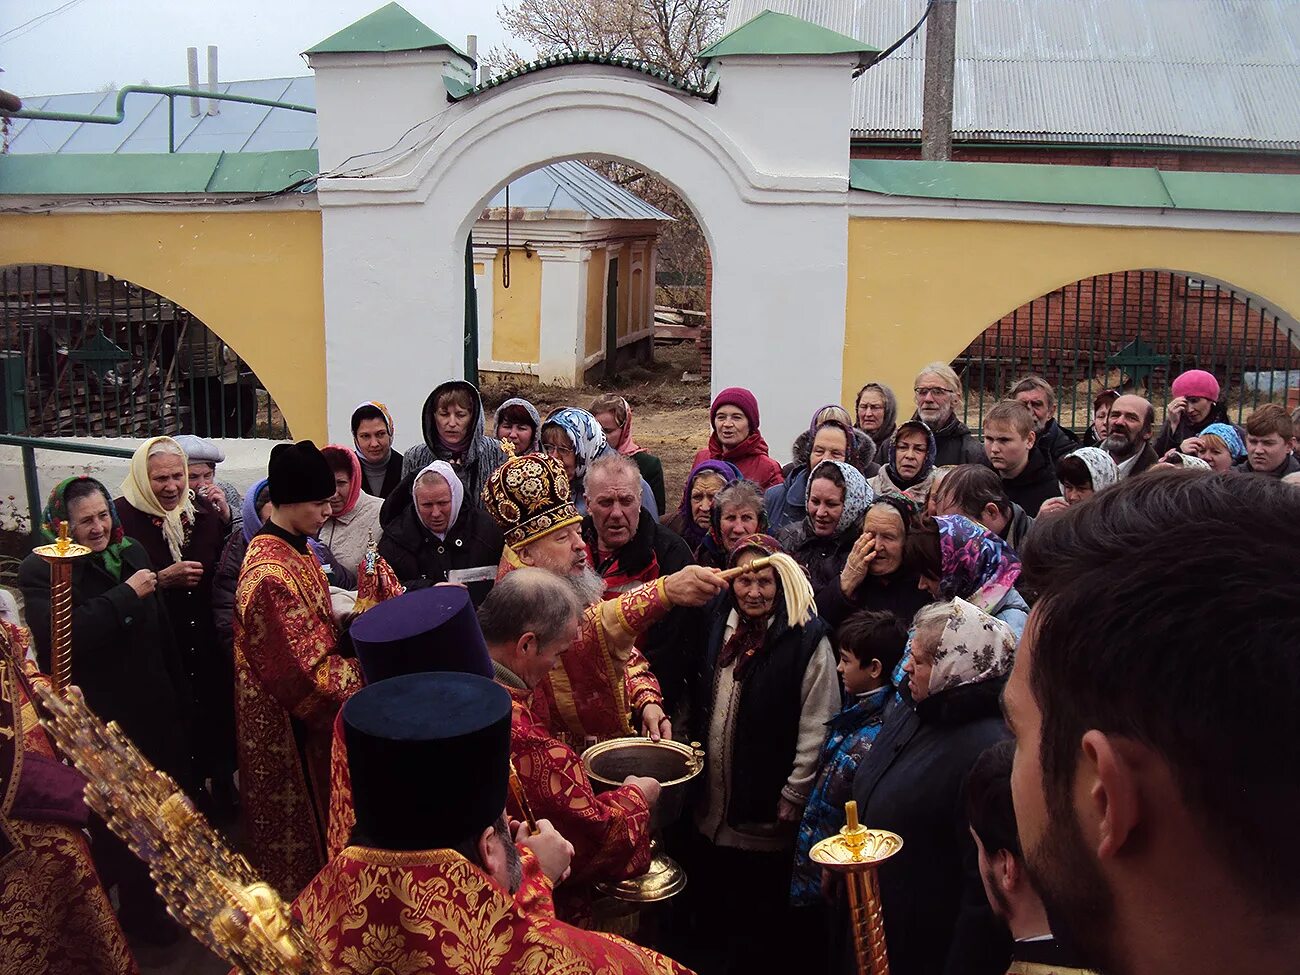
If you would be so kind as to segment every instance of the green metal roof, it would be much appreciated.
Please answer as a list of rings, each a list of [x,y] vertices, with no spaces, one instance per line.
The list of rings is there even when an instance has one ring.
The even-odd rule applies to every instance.
[[[0,195],[74,196],[121,196],[175,194],[269,194],[279,192],[318,172],[318,156],[315,148],[266,152],[216,153],[73,153],[0,155]]]
[[[849,36],[789,15],[766,10],[723,37],[697,55],[701,61],[728,55],[830,55],[851,53],[861,55],[860,63],[871,63],[879,49]]]
[[[1147,168],[1066,166],[1060,165],[856,159],[851,161],[850,180],[851,188],[884,195],[953,200],[978,200],[1000,202],[1254,212],[1300,213],[1300,176],[1244,173],[1170,172]]]
[[[337,32],[309,49],[305,54],[385,52],[445,49],[453,51],[473,63],[466,53],[434,31],[396,2],[392,2]]]
[[[502,73],[475,87],[453,82],[450,78],[443,77],[450,99],[454,101],[499,87],[517,78],[551,68],[580,64],[587,64],[620,68],[636,73],[645,75],[688,94],[709,99],[715,94],[714,89],[703,89],[694,85],[664,68],[635,58],[589,52],[568,52],[537,59]]]

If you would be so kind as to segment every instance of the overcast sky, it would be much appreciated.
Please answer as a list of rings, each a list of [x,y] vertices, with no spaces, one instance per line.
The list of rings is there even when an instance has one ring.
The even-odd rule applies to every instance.
[[[186,84],[186,47],[200,47],[200,80],[206,79],[206,45],[219,46],[219,76],[228,80],[310,75],[300,52],[379,7],[385,0],[174,0],[72,0],[69,6],[33,28],[24,28],[0,39],[0,88],[25,96],[95,90],[111,82],[121,85],[145,81],[158,85]],[[481,52],[508,39],[496,16],[497,0],[400,0],[408,11],[452,42],[463,46],[468,33],[477,33]],[[58,7],[69,0],[0,0],[0,35]]]

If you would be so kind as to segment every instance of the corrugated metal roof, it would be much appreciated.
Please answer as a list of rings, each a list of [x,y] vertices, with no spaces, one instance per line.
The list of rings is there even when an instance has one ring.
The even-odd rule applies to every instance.
[[[671,216],[656,208],[577,161],[565,160],[541,168],[518,178],[510,184],[510,205],[512,209],[521,208],[539,211],[543,213],[579,211],[597,219],[673,220]],[[487,208],[505,207],[505,191],[503,187],[487,204]]]
[[[16,118],[10,120],[10,155],[57,154],[167,154],[168,105],[165,96],[132,92],[124,102],[124,121],[116,125]],[[258,153],[317,148],[316,116],[307,113],[234,102],[219,102],[219,114],[190,117],[188,96],[175,99],[175,154]],[[548,165],[515,180],[511,185],[511,207],[584,212],[596,219],[669,220],[673,218],[579,163],[567,161]],[[219,85],[221,93],[258,97],[314,107],[314,77],[306,77],[227,82]],[[81,114],[113,114],[116,91],[24,97],[24,109]],[[130,179],[137,182],[155,169],[135,167]],[[504,206],[504,190],[487,205]],[[153,192],[169,191],[161,183]],[[210,176],[216,161],[206,164]],[[164,170],[169,173],[182,171],[174,166]],[[236,161],[224,163],[229,172]],[[131,192],[145,192],[142,185]]]
[[[958,7],[954,108],[954,138],[967,141],[1096,143],[1276,149],[1300,149],[1300,0],[962,0]],[[920,133],[925,44],[923,28],[902,47],[854,81],[852,137],[914,140]],[[726,24],[730,30],[768,8],[800,17],[882,47],[902,36],[923,14],[927,0],[732,0]]]

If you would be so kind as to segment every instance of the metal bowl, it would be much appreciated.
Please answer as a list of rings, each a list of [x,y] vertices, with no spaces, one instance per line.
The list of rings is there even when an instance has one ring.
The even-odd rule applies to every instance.
[[[653,741],[647,738],[630,737],[610,739],[593,745],[582,753],[582,761],[595,790],[601,792],[620,786],[629,775],[652,777],[661,784],[661,796],[651,817],[651,829],[655,830],[676,820],[681,815],[686,793],[686,785],[699,774],[703,767],[703,753],[701,749],[671,740]]]

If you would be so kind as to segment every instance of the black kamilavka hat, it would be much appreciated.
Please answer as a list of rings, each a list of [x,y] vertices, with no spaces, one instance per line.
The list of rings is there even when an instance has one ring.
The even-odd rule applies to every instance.
[[[303,502],[319,502],[329,499],[335,492],[335,478],[323,454],[311,440],[304,440],[293,444],[279,443],[272,449],[268,466],[268,484],[272,503],[277,506]]]

